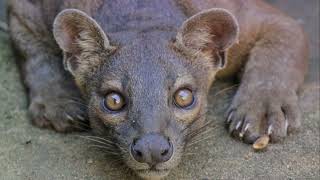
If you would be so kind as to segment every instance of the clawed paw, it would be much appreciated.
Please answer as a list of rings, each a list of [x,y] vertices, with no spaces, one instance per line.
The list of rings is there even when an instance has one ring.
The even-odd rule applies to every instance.
[[[264,92],[257,92],[245,94],[241,93],[237,93],[229,109],[226,114],[226,125],[229,132],[233,137],[241,139],[246,143],[253,143],[260,137],[263,135],[269,135],[273,143],[281,140],[287,136],[288,132],[293,132],[298,130],[300,126],[300,110],[298,106],[298,99],[296,93],[291,92],[280,93],[280,91],[272,95]]]
[[[89,130],[89,125],[86,113],[86,109],[85,106],[78,103],[73,100],[63,99],[54,99],[42,97],[33,98],[29,107],[29,112],[31,116],[33,124],[39,127],[53,129],[58,132],[84,131]]]

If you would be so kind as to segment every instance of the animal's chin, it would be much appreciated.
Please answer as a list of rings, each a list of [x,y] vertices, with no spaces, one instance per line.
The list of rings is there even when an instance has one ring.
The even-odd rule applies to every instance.
[[[155,169],[146,169],[144,170],[136,170],[134,171],[138,174],[137,175],[144,179],[149,180],[156,180],[161,179],[165,177],[169,174],[170,170],[168,169],[161,170]]]

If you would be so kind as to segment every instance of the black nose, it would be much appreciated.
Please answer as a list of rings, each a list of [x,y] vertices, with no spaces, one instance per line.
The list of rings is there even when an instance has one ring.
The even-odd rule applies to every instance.
[[[147,163],[150,165],[155,165],[155,164],[164,162],[168,161],[171,157],[173,153],[173,147],[168,138],[165,138],[164,136],[157,134],[147,134],[134,141],[131,145],[131,153],[134,159],[139,162],[143,163]]]

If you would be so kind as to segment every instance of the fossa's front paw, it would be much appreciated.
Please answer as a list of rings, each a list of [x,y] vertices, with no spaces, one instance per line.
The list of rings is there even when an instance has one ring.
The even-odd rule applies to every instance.
[[[86,106],[80,101],[74,98],[68,97],[64,98],[58,97],[57,98],[49,96],[37,96],[31,99],[31,103],[29,107],[29,112],[31,116],[33,124],[39,127],[53,129],[58,132],[83,131],[89,129],[89,125],[86,112]]]
[[[226,125],[231,135],[242,140],[247,143],[253,143],[260,137],[263,135],[270,135],[271,141],[276,142],[286,137],[288,132],[297,131],[300,126],[300,110],[298,104],[298,98],[296,93],[292,90],[256,89],[250,90],[240,87],[233,100],[232,104],[226,114]]]

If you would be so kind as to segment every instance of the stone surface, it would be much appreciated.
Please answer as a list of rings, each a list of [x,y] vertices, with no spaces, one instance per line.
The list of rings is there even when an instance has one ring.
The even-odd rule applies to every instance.
[[[301,132],[290,136],[282,143],[269,145],[266,151],[258,153],[254,152],[252,147],[230,138],[223,127],[223,113],[229,104],[235,89],[220,91],[233,85],[229,83],[216,83],[212,89],[208,116],[209,120],[216,122],[216,127],[205,137],[199,138],[199,141],[188,148],[184,160],[178,168],[173,171],[167,179],[293,179],[320,179],[320,131],[319,123],[320,119],[319,92],[319,0],[313,0],[306,1],[296,0],[269,0],[302,23],[311,40],[311,51],[310,72],[300,98],[300,105],[304,112]],[[116,160],[107,158],[101,150],[90,148],[89,143],[81,137],[89,133],[58,134],[48,130],[43,130],[33,127],[28,120],[27,111],[27,98],[20,80],[19,74],[13,58],[13,53],[10,48],[8,35],[0,30],[0,156],[0,179],[10,180],[29,179],[38,180],[51,179],[135,179],[126,169],[117,165]],[[4,19],[3,0],[0,0],[0,20]]]

